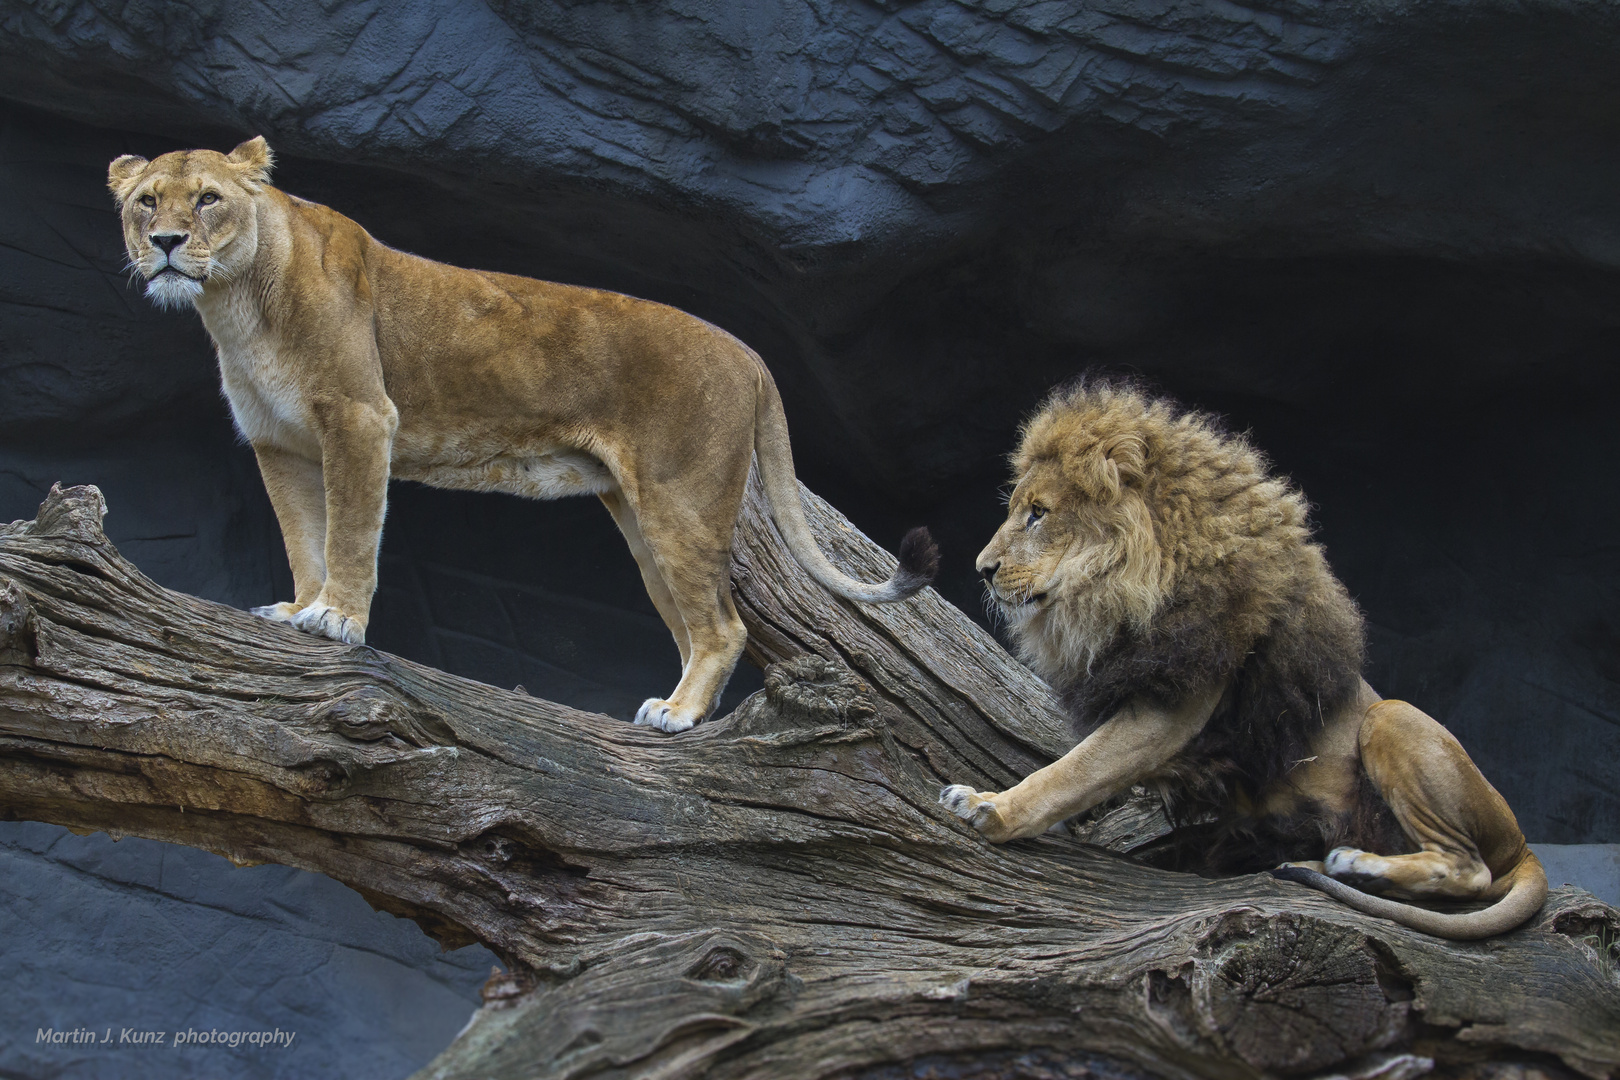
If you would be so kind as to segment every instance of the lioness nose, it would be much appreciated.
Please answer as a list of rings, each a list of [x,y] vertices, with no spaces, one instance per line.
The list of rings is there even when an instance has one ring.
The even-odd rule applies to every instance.
[[[189,234],[179,233],[168,233],[164,234],[151,234],[150,238],[151,242],[163,251],[167,255],[172,253],[173,249],[181,245],[189,239]]]
[[[981,569],[981,573],[984,579],[987,583],[992,583],[995,575],[999,568],[999,562],[985,566]]]

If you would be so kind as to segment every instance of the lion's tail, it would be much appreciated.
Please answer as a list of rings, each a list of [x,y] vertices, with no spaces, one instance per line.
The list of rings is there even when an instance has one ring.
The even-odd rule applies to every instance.
[[[906,599],[931,583],[938,570],[938,551],[926,527],[912,529],[901,542],[898,568],[886,582],[868,583],[851,578],[837,569],[820,549],[806,520],[794,468],[787,426],[780,395],[768,371],[760,361],[761,385],[756,408],[755,451],[773,519],[797,562],[823,587],[845,599],[885,604]]]
[[[1508,874],[1512,882],[1507,893],[1492,905],[1478,911],[1459,913],[1438,912],[1369,894],[1319,872],[1302,867],[1280,867],[1269,872],[1275,877],[1296,882],[1319,890],[1364,913],[1384,918],[1437,937],[1461,940],[1481,939],[1504,933],[1524,923],[1541,909],[1549,889],[1545,869],[1534,854],[1527,852],[1525,858]]]

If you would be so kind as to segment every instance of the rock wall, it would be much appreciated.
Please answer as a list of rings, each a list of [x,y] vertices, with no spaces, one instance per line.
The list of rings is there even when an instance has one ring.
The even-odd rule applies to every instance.
[[[972,558],[1001,517],[996,495],[1018,420],[1051,385],[1091,367],[1130,371],[1245,428],[1310,495],[1332,561],[1370,616],[1373,683],[1446,721],[1541,842],[1600,843],[1620,840],[1620,572],[1616,568],[1620,283],[1620,7],[1563,2],[987,3],[473,3],[28,3],[0,0],[0,520],[28,516],[53,480],[102,485],[114,542],[162,583],[242,606],[284,595],[290,580],[251,456],[231,438],[206,340],[194,316],[154,311],[124,277],[119,229],[102,181],[110,157],[266,135],[279,153],[278,184],[349,213],[385,242],[444,260],[623,290],[681,306],[738,334],[762,351],[784,391],[801,475],[884,544],[927,521],[944,546],[946,596],[977,611]],[[592,503],[538,504],[395,485],[372,641],[446,669],[622,716],[677,676],[677,658],[606,515]]]

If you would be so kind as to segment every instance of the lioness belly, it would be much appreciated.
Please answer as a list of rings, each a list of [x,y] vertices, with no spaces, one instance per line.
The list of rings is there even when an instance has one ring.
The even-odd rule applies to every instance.
[[[501,455],[479,461],[423,463],[396,459],[392,472],[397,477],[449,489],[502,492],[536,499],[553,499],[579,495],[601,494],[613,490],[617,484],[602,461],[580,451],[559,449],[528,454]]]

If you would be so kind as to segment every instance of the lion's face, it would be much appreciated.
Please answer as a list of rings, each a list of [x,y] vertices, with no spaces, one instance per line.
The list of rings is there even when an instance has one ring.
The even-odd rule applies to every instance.
[[[1077,448],[1071,440],[1064,451],[1028,462],[1010,498],[1008,517],[975,563],[986,582],[989,600],[1004,618],[1024,659],[1049,680],[1085,664],[1128,622],[1145,627],[1163,602],[1165,584],[1152,519],[1140,486],[1140,443],[1085,438]]]
[[[271,162],[269,150],[262,137],[241,144],[229,155],[207,150],[171,152],[151,161],[130,154],[117,158],[109,166],[109,185],[119,203],[129,262],[147,282],[147,296],[162,306],[182,306],[196,300],[209,280],[225,279],[252,260],[257,243],[256,194],[267,180]]]

